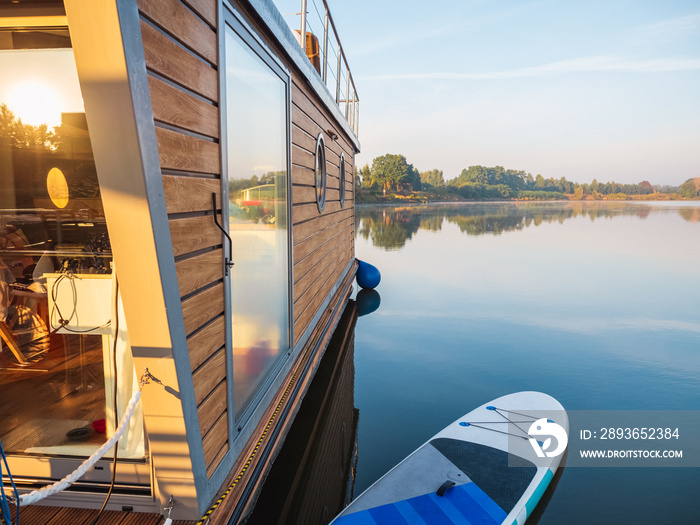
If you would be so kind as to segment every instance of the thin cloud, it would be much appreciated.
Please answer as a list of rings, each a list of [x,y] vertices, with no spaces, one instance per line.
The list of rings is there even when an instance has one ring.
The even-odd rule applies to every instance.
[[[558,73],[583,72],[616,72],[649,73],[672,72],[700,70],[700,58],[663,58],[643,60],[627,60],[606,56],[595,56],[555,62],[538,66],[523,68],[519,68],[507,71],[497,71],[478,73],[448,73],[444,72],[395,74],[364,77],[369,80],[414,80],[418,79],[433,80],[495,80],[545,76]]]
[[[690,34],[695,35],[700,27],[700,13],[697,13],[689,15],[666,20],[652,24],[641,26],[637,29],[637,33],[644,37],[657,36],[667,36],[673,38],[677,38],[681,35]]]
[[[388,34],[365,43],[359,42],[348,51],[350,59],[370,55],[375,55],[379,52],[399,48],[405,48],[410,45],[426,41],[432,41],[436,38],[441,38],[468,33],[479,27],[490,26],[550,2],[550,0],[538,0],[506,10],[470,19],[466,21],[452,22],[445,24],[438,24],[436,17],[429,18],[430,22],[426,23],[425,19],[418,25],[412,27],[402,26],[399,32]]]

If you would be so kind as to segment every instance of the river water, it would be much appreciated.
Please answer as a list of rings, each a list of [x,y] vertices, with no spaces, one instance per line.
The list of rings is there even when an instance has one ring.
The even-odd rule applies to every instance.
[[[589,203],[489,203],[411,207],[357,207],[356,256],[377,266],[382,273],[380,308],[357,320],[355,350],[355,405],[359,409],[357,474],[353,491],[358,494],[437,431],[476,406],[505,394],[523,390],[540,390],[557,398],[568,410],[700,410],[700,202],[593,202]],[[700,521],[700,468],[564,468],[565,470],[541,517],[540,524],[663,523]]]
[[[380,268],[382,279],[375,296],[364,292],[356,298],[361,310],[381,302],[375,312],[359,317],[355,328],[354,357],[354,389],[349,398],[356,411],[355,442],[346,498],[356,496],[443,427],[484,402],[515,391],[538,390],[556,397],[570,413],[592,414],[592,426],[600,413],[600,426],[613,424],[601,414],[643,414],[649,425],[679,426],[683,440],[652,443],[653,447],[681,448],[700,439],[700,202],[557,202],[553,203],[490,203],[393,207],[359,206],[356,211],[356,255]],[[622,467],[609,463],[589,468],[569,457],[554,489],[549,491],[528,524],[645,524],[698,522],[700,513],[700,453],[689,449],[676,467],[655,467],[653,462]],[[340,509],[323,508],[323,516],[332,516]],[[287,489],[276,487],[272,500]],[[624,445],[647,446],[649,442]]]

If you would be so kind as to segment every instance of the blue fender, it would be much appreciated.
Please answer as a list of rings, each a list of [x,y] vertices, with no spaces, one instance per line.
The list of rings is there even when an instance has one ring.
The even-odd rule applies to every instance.
[[[363,288],[368,288],[372,289],[377,287],[379,284],[381,279],[381,275],[379,271],[375,266],[360,260],[358,260],[359,266],[357,272],[356,279],[359,286]]]

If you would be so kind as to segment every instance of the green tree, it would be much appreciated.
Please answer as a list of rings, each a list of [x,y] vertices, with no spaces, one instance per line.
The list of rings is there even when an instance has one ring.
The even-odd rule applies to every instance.
[[[370,187],[372,183],[372,177],[369,165],[366,164],[361,170],[362,186],[366,188]]]
[[[14,114],[5,103],[0,103],[0,137],[6,137],[12,139],[14,146],[20,148],[39,147],[47,149],[51,151],[56,151],[60,144],[60,136],[56,133],[60,131],[60,127],[55,128],[55,131],[50,131],[47,125],[43,124],[36,126],[25,124],[18,118]]]
[[[679,192],[682,196],[686,198],[690,198],[700,196],[700,177],[695,179],[690,179],[683,183],[679,188]]]
[[[422,172],[420,172],[420,178],[422,184],[426,184],[436,188],[445,186],[444,174],[442,170],[434,169],[433,170]]]
[[[414,189],[416,184],[420,185],[420,175],[407,161],[404,155],[387,154],[373,159],[371,171],[373,179],[379,182],[383,188],[384,195],[393,188],[399,190],[403,184],[410,184]]]

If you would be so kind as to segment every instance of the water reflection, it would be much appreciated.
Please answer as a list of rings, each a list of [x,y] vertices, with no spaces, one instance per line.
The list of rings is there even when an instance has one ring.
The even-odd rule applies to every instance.
[[[357,294],[356,299],[358,310],[358,316],[363,316],[368,315],[376,311],[379,307],[381,303],[381,298],[376,289],[365,288],[360,290]]]
[[[350,301],[341,319],[279,455],[275,461],[252,513],[246,523],[250,525],[296,524],[313,525],[327,525],[352,499],[354,494],[356,466],[358,457],[357,434],[359,411],[355,406],[354,397],[355,368],[354,363],[354,339],[358,308],[354,301]]]
[[[455,224],[462,233],[475,236],[487,234],[499,235],[505,232],[520,231],[532,226],[536,227],[544,223],[563,222],[569,219],[587,217],[592,221],[602,218],[627,217],[647,218],[651,213],[677,213],[688,222],[700,222],[700,207],[682,206],[690,203],[582,202],[572,202],[543,203],[539,202],[525,203],[504,202],[451,205],[432,205],[389,207],[356,207],[356,230],[358,237],[371,240],[373,245],[388,250],[400,250],[420,229],[435,232],[442,230],[444,223]]]

